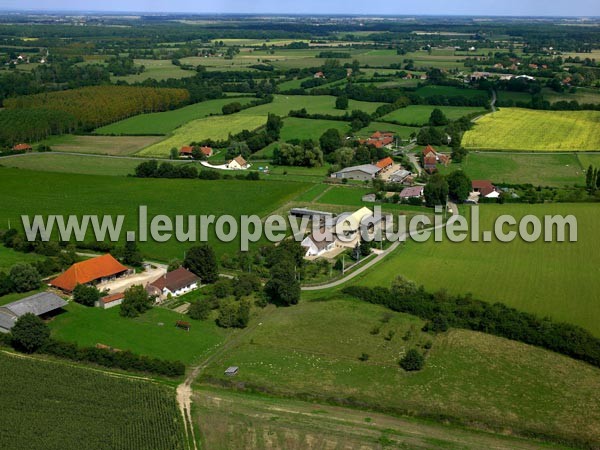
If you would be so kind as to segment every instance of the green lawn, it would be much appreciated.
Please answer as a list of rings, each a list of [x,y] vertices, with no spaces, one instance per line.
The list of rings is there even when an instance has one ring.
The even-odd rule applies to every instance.
[[[251,99],[246,97],[244,98],[227,98],[210,100],[190,105],[177,109],[169,111],[138,115],[97,129],[95,134],[116,135],[139,135],[146,134],[150,135],[163,134],[167,134],[179,127],[193,120],[203,118],[212,114],[222,114],[222,107],[227,104],[238,101],[243,105],[248,103]]]
[[[232,349],[211,363],[202,376],[227,382],[223,372],[230,364],[241,367],[234,383],[262,392],[335,402],[416,416],[447,418],[465,424],[500,430],[508,434],[543,434],[565,439],[597,442],[600,426],[600,407],[596,400],[600,377],[599,369],[554,353],[489,335],[459,330],[435,336],[421,332],[422,321],[411,316],[387,311],[383,308],[355,300],[321,297],[314,301],[304,301],[294,307],[277,309],[261,319],[261,324]],[[409,374],[399,368],[397,362],[408,349],[422,346],[428,341],[432,342],[424,370]],[[369,355],[368,361],[362,363],[358,358],[363,352]],[[387,312],[389,319],[385,322],[381,320]],[[582,409],[586,411],[584,421],[581,416]],[[393,332],[389,341],[383,338]]]
[[[493,150],[567,151],[573,151],[600,150],[600,134],[598,128],[600,121],[600,111],[545,111],[516,108],[502,108],[498,111],[487,115],[479,119],[473,128],[465,133],[462,142],[465,147],[470,149]]]
[[[381,119],[383,121],[387,120],[417,126],[424,125],[428,123],[431,113],[435,108],[442,110],[448,119],[455,120],[467,115],[478,113],[484,114],[486,112],[483,108],[477,107],[461,107],[441,106],[419,105],[411,105],[404,108],[399,109],[388,114]]]
[[[467,239],[462,243],[453,243],[446,240],[440,243],[429,241],[425,243],[408,242],[369,271],[355,279],[357,284],[373,286],[389,286],[397,274],[424,285],[427,290],[447,289],[450,293],[463,294],[470,292],[476,297],[486,301],[504,303],[522,310],[583,326],[595,334],[600,336],[600,305],[595,301],[600,285],[600,245],[596,238],[597,223],[600,216],[600,210],[595,204],[560,204],[538,205],[481,205],[481,230],[493,230],[493,220],[501,214],[512,214],[518,219],[530,213],[540,217],[546,214],[576,215],[578,223],[578,243],[543,242],[529,243],[519,240],[510,243],[490,242],[471,242]]]
[[[206,356],[223,342],[228,333],[225,329],[217,327],[213,320],[193,321],[189,332],[175,327],[176,320],[190,321],[188,317],[170,310],[156,307],[139,317],[134,319],[120,317],[119,312],[120,308],[116,307],[106,310],[71,303],[65,308],[66,312],[58,316],[50,323],[53,335],[59,339],[75,342],[81,346],[94,346],[99,343],[123,350],[130,350],[138,354],[173,360],[178,360],[190,365]]]
[[[487,179],[493,182],[515,184],[527,183],[544,186],[548,185],[557,186],[578,184],[582,185],[585,181],[584,174],[578,160],[578,155],[545,153],[535,154],[506,153],[502,154],[480,152],[470,152],[465,161],[459,164],[454,163],[440,169],[442,173],[448,173],[455,170],[462,169],[472,179]]]
[[[4,192],[0,223],[6,223],[9,218],[15,228],[21,225],[20,215],[54,214],[66,215],[73,214],[125,215],[121,243],[125,238],[125,230],[138,230],[138,205],[147,205],[149,217],[159,214],[165,214],[172,218],[176,215],[217,215],[230,214],[237,217],[243,214],[256,214],[263,217],[306,190],[310,185],[294,182],[219,180],[215,181],[189,180],[144,179],[121,177],[80,175],[29,171],[0,167],[0,191]],[[183,258],[183,252],[194,244],[187,242],[178,242],[175,237],[164,243],[155,242],[149,237],[148,242],[140,243],[140,247],[145,256],[166,261],[174,257]],[[239,249],[239,241],[226,243],[218,241],[212,231],[208,235],[209,243],[213,245],[217,253],[234,252]],[[36,179],[37,195],[29,195],[30,179]],[[92,236],[89,230],[88,239]]]

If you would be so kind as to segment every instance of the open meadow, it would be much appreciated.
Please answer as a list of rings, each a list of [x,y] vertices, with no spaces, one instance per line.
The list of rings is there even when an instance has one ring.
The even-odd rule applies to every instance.
[[[379,120],[384,121],[392,121],[408,125],[417,126],[425,125],[428,123],[431,113],[435,108],[440,109],[449,120],[457,120],[464,116],[475,114],[486,114],[485,108],[477,107],[463,107],[441,106],[419,105],[411,105],[394,111],[386,115]]]
[[[525,204],[485,205],[480,206],[480,231],[493,230],[493,222],[498,215],[511,214],[518,220],[525,215],[531,214],[541,217],[548,214],[575,215],[578,225],[578,241],[574,243],[566,242],[543,242],[527,243],[518,239],[510,243],[492,242],[472,242],[468,239],[461,243],[452,243],[446,239],[440,243],[429,241],[425,243],[408,242],[371,269],[355,279],[354,283],[371,286],[390,286],[395,276],[401,275],[422,285],[429,291],[443,289],[456,294],[472,293],[476,298],[491,302],[501,302],[521,310],[582,326],[600,337],[600,305],[595,300],[600,284],[600,244],[597,239],[597,223],[600,216],[600,209],[594,204],[568,204],[529,205]]]
[[[53,214],[68,215],[72,214],[125,215],[121,240],[125,240],[125,230],[138,230],[138,205],[147,205],[149,215],[164,214],[173,218],[177,215],[228,214],[238,217],[243,214],[256,214],[262,217],[283,205],[310,187],[307,183],[280,181],[197,180],[189,179],[142,179],[126,177],[81,175],[30,171],[8,168],[0,168],[0,191],[4,192],[0,220],[0,224],[6,224],[9,218],[14,227],[21,227],[20,215]],[[149,238],[147,242],[139,243],[143,256],[165,261],[175,258],[183,258],[183,252],[194,244],[172,239],[164,243],[156,242]],[[239,247],[239,242],[219,242],[212,231],[207,236],[219,256],[226,251],[235,252]],[[37,195],[31,196],[27,188],[32,178],[36,180]],[[91,240],[91,229],[86,238]]]
[[[33,262],[39,260],[43,258],[42,256],[32,253],[27,253],[17,252],[11,249],[4,246],[5,245],[0,245],[0,271],[7,271],[14,265],[18,263],[26,263]],[[0,223],[0,229],[4,229],[8,227],[8,222]],[[17,226],[16,222],[14,225]]]
[[[470,149],[491,150],[570,151],[600,150],[600,111],[543,111],[514,108],[503,108],[498,111],[480,118],[472,129],[466,132],[462,142],[465,147]]]
[[[587,156],[586,154],[538,153],[534,154],[524,153],[501,153],[471,152],[462,163],[453,163],[446,167],[440,167],[441,173],[446,174],[456,170],[462,170],[473,180],[486,179],[496,183],[520,184],[527,183],[544,186],[584,185],[585,181],[585,174],[578,158]]]
[[[226,140],[230,134],[235,134],[245,130],[252,131],[266,124],[266,116],[256,115],[248,115],[236,114],[227,116],[215,116],[194,120],[176,129],[170,136],[163,140],[141,150],[138,154],[140,156],[163,157],[169,157],[171,148],[178,148],[188,145],[192,142],[198,142],[206,139],[221,140]]]
[[[41,143],[51,146],[52,150],[58,152],[99,154],[117,156],[130,155],[139,151],[158,142],[162,138],[155,136],[102,136],[68,135],[54,136]]]
[[[87,368],[73,366],[62,362],[53,362],[2,353],[0,357],[2,407],[0,411],[0,448],[21,449],[43,448],[49,450],[59,450],[79,448],[133,448],[141,450],[182,450],[186,448],[183,424],[175,399],[175,390],[144,380],[121,378]]]
[[[551,352],[489,335],[456,329],[436,336],[421,332],[422,321],[414,317],[390,311],[378,306],[325,294],[317,294],[296,306],[278,309],[260,318],[261,324],[240,340],[236,346],[212,362],[195,385],[201,390],[206,383],[232,383],[252,391],[367,408],[414,416],[443,418],[451,422],[505,432],[511,435],[548,436],[573,442],[597,442],[600,423],[600,408],[594,400],[600,377],[599,369]],[[410,348],[420,348],[431,345],[424,370],[409,374],[398,367],[398,359]],[[234,381],[228,381],[222,371],[230,365],[240,366],[239,372]],[[580,416],[581,407],[587,411],[585,421]],[[366,361],[358,360],[362,353],[368,355]]]
[[[146,135],[167,134],[184,124],[193,120],[202,118],[214,114],[218,115],[222,114],[222,107],[227,104],[238,101],[243,105],[248,103],[248,98],[237,98],[228,98],[209,100],[168,111],[137,115],[127,119],[96,129],[94,133],[101,135]]]
[[[129,83],[143,82],[143,81],[151,78],[159,81],[171,78],[180,78],[191,77],[197,74],[192,70],[184,70],[177,66],[172,64],[170,59],[163,60],[145,59],[135,59],[134,62],[137,67],[142,65],[146,68],[143,73],[120,76],[112,76],[111,81],[116,82],[123,81]]]

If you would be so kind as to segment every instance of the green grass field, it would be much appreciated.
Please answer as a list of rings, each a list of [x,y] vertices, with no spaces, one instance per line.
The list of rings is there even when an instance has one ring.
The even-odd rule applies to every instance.
[[[21,225],[20,215],[53,214],[67,215],[72,214],[125,215],[121,240],[125,240],[125,230],[138,230],[138,205],[147,205],[149,216],[164,214],[172,218],[176,215],[202,215],[213,214],[217,216],[228,214],[238,217],[243,214],[256,214],[262,217],[278,208],[309,188],[309,184],[293,182],[221,180],[217,181],[189,180],[144,179],[121,177],[80,175],[44,172],[37,172],[8,168],[0,168],[0,191],[4,192],[0,220],[0,224],[6,224],[9,218],[15,228]],[[164,243],[155,242],[149,237],[148,242],[140,243],[140,248],[145,256],[165,261],[175,257],[183,258],[183,252],[194,243],[179,242],[174,238]],[[211,230],[207,237],[219,255],[226,251],[235,253],[239,248],[239,241],[226,243],[218,241]],[[30,196],[28,187],[34,177],[38,194]],[[88,239],[92,238],[90,229]]]
[[[155,136],[102,136],[68,135],[54,136],[41,142],[47,145],[51,146],[52,150],[58,152],[81,153],[99,154],[121,156],[130,155],[142,149],[158,142],[162,138]]]
[[[497,93],[497,97],[499,101],[507,101],[511,100],[516,103],[517,102],[531,102],[531,94],[527,92],[523,92],[503,91],[499,90]]]
[[[142,450],[182,450],[186,448],[183,423],[175,398],[174,390],[148,381],[120,378],[86,368],[76,367],[60,362],[53,362],[2,353],[0,357],[0,366],[2,370],[2,408],[0,412],[0,448],[22,449],[43,448],[49,450],[58,450],[80,448],[133,448]]]
[[[272,113],[282,116],[287,116],[291,110],[299,110],[305,107],[309,114],[320,114],[339,115],[341,116],[354,110],[361,110],[371,114],[384,103],[349,100],[349,105],[347,110],[343,110],[335,109],[336,96],[297,96],[292,95],[288,96],[279,94],[274,96],[274,101],[271,103],[250,108],[242,111],[235,115],[263,115],[266,117],[268,113]]]
[[[33,262],[39,260],[43,258],[42,256],[31,253],[24,253],[15,251],[0,244],[0,271],[7,271],[14,265],[18,263],[26,263]],[[9,224],[6,222],[0,224],[0,229],[7,229]],[[14,224],[15,226],[18,224]]]
[[[594,300],[600,285],[600,258],[599,245],[595,237],[600,210],[595,204],[558,204],[540,205],[506,204],[502,205],[484,205],[480,207],[481,230],[493,230],[493,220],[501,214],[511,214],[518,220],[525,215],[533,214],[539,217],[548,214],[575,215],[578,223],[578,242],[526,243],[518,239],[510,243],[492,242],[473,242],[453,243],[446,240],[440,243],[430,241],[423,243],[408,242],[400,249],[357,279],[356,283],[371,286],[388,286],[397,274],[424,285],[427,290],[447,289],[451,293],[464,294],[470,292],[477,298],[492,302],[501,302],[524,311],[583,326],[595,334],[600,336],[600,305]]]
[[[412,105],[399,109],[383,117],[382,120],[396,121],[404,124],[408,124],[417,126],[427,124],[432,111],[436,108],[440,109],[446,116],[449,120],[455,120],[467,115],[478,113],[485,114],[486,112],[483,108],[475,107],[462,107],[440,106],[418,105]]]
[[[227,104],[238,101],[242,104],[247,104],[250,98],[225,98],[223,99],[210,100],[190,105],[177,109],[169,111],[138,115],[94,130],[96,134],[113,135],[138,135],[147,134],[151,135],[162,134],[167,134],[184,124],[196,119],[200,119],[212,114],[222,114],[222,107]]]
[[[530,183],[534,185],[551,186],[560,186],[577,184],[582,185],[585,181],[584,174],[578,159],[579,155],[585,156],[585,154],[565,154],[543,153],[535,154],[470,152],[465,161],[459,164],[454,163],[440,169],[441,173],[448,173],[455,170],[462,169],[472,179],[487,179],[497,183],[506,183],[513,184]]]
[[[284,142],[294,139],[304,140],[307,139],[318,141],[321,135],[330,128],[336,129],[343,135],[350,131],[349,123],[343,121],[323,120],[305,119],[301,118],[289,117],[284,120],[284,124],[281,130],[280,140]]]
[[[554,103],[560,101],[577,101],[580,105],[585,104],[596,104],[600,103],[600,90],[589,88],[577,88],[575,93],[566,92],[562,93],[558,93],[549,88],[544,88],[542,91],[543,98],[551,103]]]
[[[468,98],[482,97],[487,97],[488,95],[487,91],[465,88],[461,88],[449,86],[428,85],[421,88],[417,89],[415,93],[420,96],[425,97],[429,97],[437,95],[442,95],[450,97],[460,96]]]
[[[543,434],[565,439],[597,442],[600,423],[600,408],[595,400],[600,376],[599,369],[551,352],[489,335],[459,330],[435,336],[420,332],[422,323],[419,319],[358,301],[327,297],[319,297],[290,308],[281,308],[260,319],[262,324],[249,334],[234,348],[211,363],[202,376],[226,381],[223,370],[232,364],[241,367],[234,383],[261,392],[336,402],[416,416],[446,418],[486,429],[502,430],[503,434]],[[408,374],[398,367],[397,361],[408,349],[424,345],[428,341],[432,342],[425,368],[419,372]],[[363,352],[369,355],[368,361],[362,363],[358,358]],[[381,320],[387,312],[389,318],[387,322]],[[583,408],[587,413],[584,421],[581,415]],[[383,338],[394,332],[389,341]]]
[[[135,74],[122,76],[111,76],[111,81],[113,82],[124,81],[128,83],[137,83],[151,78],[159,81],[171,78],[180,78],[191,77],[197,74],[195,71],[184,70],[179,67],[172,64],[170,59],[162,60],[136,59],[134,62],[136,66],[143,65],[145,66],[145,71],[139,74]]]
[[[154,308],[136,319],[123,318],[119,314],[119,306],[106,310],[82,306],[71,302],[66,308],[66,312],[56,317],[50,324],[54,336],[59,339],[74,342],[81,346],[94,346],[99,343],[123,350],[130,350],[135,353],[164,359],[177,360],[189,365],[206,356],[223,342],[228,333],[225,329],[217,327],[214,320],[193,321],[189,333],[174,326],[177,320],[189,320],[188,316],[162,308]]]
[[[595,167],[600,167],[600,153],[578,153],[577,157],[581,165],[582,169],[587,170],[590,164]]]
[[[398,136],[403,139],[409,139],[411,134],[419,132],[419,128],[382,122],[371,122],[370,125],[358,131],[356,134],[361,137],[367,137],[371,136],[374,132],[378,131],[383,132],[392,132]]]
[[[126,176],[133,173],[135,168],[143,160],[136,158],[100,158],[94,155],[73,155],[55,152],[53,153],[34,153],[21,157],[0,158],[0,165],[3,166],[37,171],[67,173],[91,175]],[[189,164],[189,161],[170,161],[174,163]]]
[[[227,116],[216,116],[199,119],[189,122],[174,131],[172,135],[163,140],[143,149],[137,154],[140,156],[163,157],[169,157],[171,148],[178,149],[195,141],[201,141],[207,139],[220,140],[224,140],[228,138],[229,134],[235,134],[245,130],[251,131],[265,125],[266,121],[266,116],[258,115],[248,115],[236,114]]]
[[[600,134],[598,130],[600,123],[600,111],[543,111],[514,108],[503,108],[498,111],[480,118],[472,129],[466,132],[462,142],[465,147],[486,150],[516,150],[549,151],[600,150]]]

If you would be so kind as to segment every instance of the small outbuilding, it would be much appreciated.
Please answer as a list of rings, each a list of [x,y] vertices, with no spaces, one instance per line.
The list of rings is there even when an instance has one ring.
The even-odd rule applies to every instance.
[[[0,307],[0,333],[8,333],[12,328],[18,319],[22,316],[29,313],[33,314],[39,317],[46,318],[60,311],[63,307],[67,305],[67,302],[57,295],[50,292],[42,292],[5,305]]]
[[[226,376],[235,376],[239,371],[239,367],[237,366],[230,366],[224,372]]]

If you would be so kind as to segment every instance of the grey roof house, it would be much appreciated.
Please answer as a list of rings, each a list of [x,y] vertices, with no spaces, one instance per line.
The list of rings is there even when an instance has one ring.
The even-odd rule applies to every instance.
[[[18,318],[28,313],[34,314],[37,316],[42,316],[53,312],[67,305],[67,302],[55,294],[48,292],[42,292],[2,306],[0,306],[0,332],[7,333],[12,329]]]

